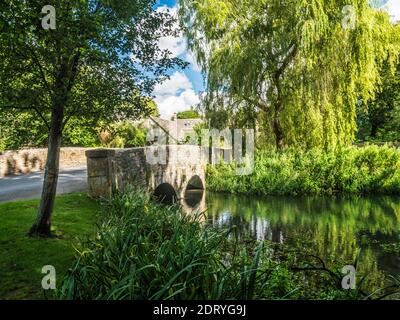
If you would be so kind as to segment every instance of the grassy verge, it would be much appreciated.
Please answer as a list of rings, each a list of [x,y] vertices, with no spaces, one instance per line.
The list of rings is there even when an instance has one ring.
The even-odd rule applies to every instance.
[[[73,245],[78,244],[78,239],[93,234],[97,214],[100,210],[100,206],[93,200],[89,199],[85,194],[72,194],[58,197],[56,201],[53,223],[55,233],[62,237],[57,239],[44,239],[28,238],[26,234],[35,218],[38,200],[21,201],[10,203],[0,204],[0,299],[41,299],[45,298],[41,285],[42,276],[41,270],[44,265],[53,265],[56,269],[57,279],[61,279],[70,266],[74,258],[74,252]],[[48,293],[46,297],[52,297]]]
[[[209,190],[220,192],[267,195],[362,195],[373,194],[400,195],[400,149],[374,146],[367,146],[361,148],[351,147],[333,152],[326,152],[317,149],[309,151],[286,150],[282,152],[263,150],[257,150],[253,174],[248,176],[240,176],[236,174],[234,164],[227,165],[223,164],[216,167],[210,167],[207,176],[207,186]]]

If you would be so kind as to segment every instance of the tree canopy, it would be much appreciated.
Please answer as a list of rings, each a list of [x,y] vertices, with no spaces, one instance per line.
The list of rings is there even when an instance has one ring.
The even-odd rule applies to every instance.
[[[59,169],[59,151],[63,132],[70,121],[81,120],[90,125],[96,125],[99,121],[110,122],[154,113],[154,106],[151,102],[151,93],[156,84],[168,78],[168,69],[178,67],[183,67],[187,64],[176,58],[171,58],[171,52],[159,48],[158,44],[160,37],[176,35],[173,17],[168,12],[154,10],[157,0],[61,0],[56,2],[54,9],[55,16],[48,18],[42,11],[47,3],[41,0],[19,1],[5,0],[0,2],[0,111],[29,112],[43,121],[48,132],[48,152],[43,193],[38,218],[31,231],[32,234],[49,234]],[[52,29],[44,28],[42,19],[51,21]]]
[[[191,108],[191,109],[180,112],[179,111],[176,115],[177,119],[196,119],[200,118],[200,115],[198,111],[193,108]]]
[[[177,34],[173,27],[173,18],[167,13],[153,10],[153,5],[157,2],[145,0],[125,1],[58,1],[56,7],[56,30],[44,30],[41,25],[43,1],[13,1],[7,0],[0,3],[0,81],[0,109],[32,110],[50,127],[51,109],[55,94],[65,100],[64,125],[73,117],[86,117],[94,122],[100,119],[110,121],[118,120],[122,117],[136,117],[147,112],[148,100],[155,84],[166,79],[168,68],[185,65],[182,61],[171,57],[169,51],[159,49],[157,42],[160,37]]]
[[[361,106],[358,111],[358,121],[359,129],[357,134],[357,138],[363,140],[393,141],[394,140],[400,141],[400,64],[398,64],[395,74],[389,70],[388,66],[384,66],[382,72],[382,88],[376,96],[375,100],[371,101],[367,106]]]
[[[347,144],[354,140],[356,129],[356,105],[373,100],[381,84],[380,71],[384,63],[394,67],[400,48],[399,26],[392,25],[388,14],[371,8],[368,0],[287,0],[200,0],[196,1],[180,0],[180,19],[189,40],[189,47],[195,52],[198,61],[207,76],[207,93],[205,104],[209,113],[220,115],[217,111],[226,110],[235,114],[242,113],[247,123],[256,119],[266,138],[273,137],[276,147],[281,148],[287,145],[309,148],[315,146],[331,148]]]

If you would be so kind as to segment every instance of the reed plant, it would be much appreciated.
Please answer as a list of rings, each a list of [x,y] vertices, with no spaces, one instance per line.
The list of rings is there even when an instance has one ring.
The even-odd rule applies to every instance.
[[[110,201],[104,204],[105,214],[99,226],[96,235],[84,241],[76,249],[76,260],[64,278],[58,294],[61,299],[91,299],[112,300],[135,299],[205,299],[209,300],[230,299],[276,299],[292,297],[296,292],[290,277],[287,266],[283,263],[279,264],[272,258],[267,244],[240,240],[232,236],[232,230],[219,230],[212,226],[207,226],[200,214],[185,214],[176,206],[166,207],[153,202],[145,192],[132,189],[122,193],[114,195]]]

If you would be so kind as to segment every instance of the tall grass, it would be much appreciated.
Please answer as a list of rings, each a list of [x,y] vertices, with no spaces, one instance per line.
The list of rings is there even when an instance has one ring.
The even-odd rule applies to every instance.
[[[166,207],[153,203],[144,192],[132,190],[116,195],[106,206],[106,213],[95,237],[87,240],[77,249],[76,261],[63,280],[59,296],[64,299],[225,299],[252,299],[287,298],[293,295],[295,291],[287,267],[274,261],[270,256],[268,248],[264,243],[244,243],[228,235],[231,230],[219,230],[204,225],[200,215],[186,215],[177,207]]]
[[[281,152],[266,150],[257,151],[253,175],[247,176],[235,176],[235,165],[222,164],[216,167],[208,167],[207,185],[210,190],[222,192],[268,195],[322,195],[345,194],[389,194],[400,195],[400,149],[374,146],[367,146],[362,148],[352,147],[333,152],[326,152],[316,149],[309,151],[286,150]]]

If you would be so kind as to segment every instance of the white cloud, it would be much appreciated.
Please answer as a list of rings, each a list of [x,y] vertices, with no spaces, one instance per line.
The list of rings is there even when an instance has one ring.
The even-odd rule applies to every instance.
[[[171,76],[169,80],[167,80],[161,84],[156,85],[155,90],[154,88],[154,93],[156,96],[171,95],[176,95],[180,93],[180,91],[184,90],[191,89],[193,88],[192,84],[185,74],[177,71]]]
[[[184,73],[176,71],[170,78],[170,79],[159,85],[157,85],[154,91],[155,101],[157,104],[162,118],[170,119],[174,113],[187,110],[192,106],[198,104],[200,101],[199,97],[193,89],[193,85]]]
[[[400,21],[400,0],[390,0],[386,6],[389,13],[392,16],[392,20],[395,21]]]
[[[172,53],[172,57],[178,57],[184,53],[185,53],[186,49],[186,40],[182,37],[177,37],[167,36],[169,37],[164,37],[159,40],[159,48],[163,50],[167,49],[168,50]]]
[[[155,100],[158,106],[162,118],[170,119],[174,113],[187,110],[192,106],[198,104],[200,101],[199,97],[193,89],[193,85],[186,75],[182,72],[176,71],[170,78],[170,79],[156,86],[154,90]],[[188,62],[191,63],[194,71],[200,71],[200,69],[196,62],[193,54],[188,52],[187,47],[187,41],[182,33],[175,37],[164,37],[160,39],[159,44],[160,48],[169,50],[172,54],[173,57],[179,57]],[[169,11],[169,13],[177,18],[178,6],[170,7],[165,5],[158,8],[157,10],[161,12]],[[179,24],[177,21],[174,27],[179,29]]]
[[[182,32],[176,37],[169,36],[167,37],[163,37],[160,39],[158,44],[160,48],[164,50],[166,49],[171,52],[173,57],[179,57],[191,64],[193,70],[197,72],[201,72],[201,69],[197,62],[194,54],[188,50],[187,46],[187,42]],[[177,19],[174,25],[174,28],[179,29],[178,16],[178,6],[170,7],[165,5],[158,8],[157,7],[157,11],[164,12],[168,12]]]
[[[201,72],[201,68],[198,64],[195,55],[191,51],[187,51],[186,56],[186,61],[190,63],[192,67],[192,69],[196,72]]]
[[[160,48],[164,50],[166,49],[171,52],[173,57],[178,57],[185,53],[187,48],[186,44],[186,40],[181,32],[177,37],[167,36],[160,39],[158,44]],[[177,6],[172,7],[165,5],[158,8],[157,7],[157,11],[162,12],[169,12],[173,17],[178,18],[178,10]],[[175,29],[179,29],[179,24],[177,19],[173,27]]]

